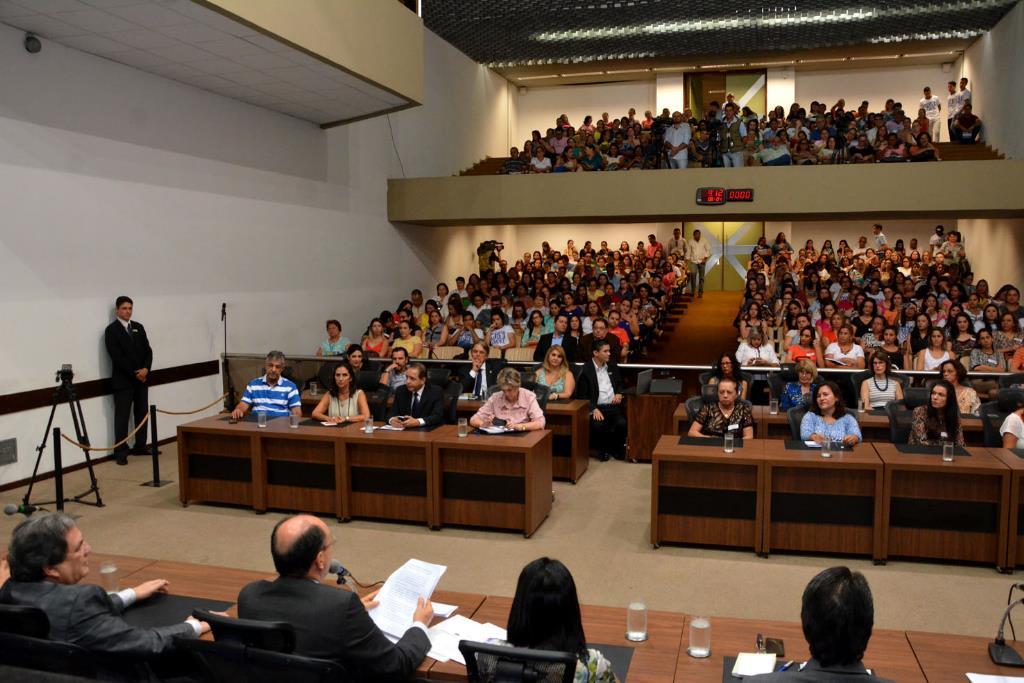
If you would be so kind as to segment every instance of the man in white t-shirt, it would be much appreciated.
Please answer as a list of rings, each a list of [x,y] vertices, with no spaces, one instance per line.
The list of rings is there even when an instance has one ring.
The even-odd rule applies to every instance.
[[[692,238],[687,243],[687,261],[690,265],[690,288],[691,294],[695,294],[699,297],[703,297],[706,264],[711,254],[709,243],[701,238],[701,233],[700,229],[694,229]]]
[[[958,94],[959,98],[959,105],[961,112],[965,103],[970,103],[973,105],[971,92],[968,88],[968,79],[964,77],[959,80],[959,90]]]
[[[957,85],[955,81],[949,81],[947,84],[948,91],[947,102],[947,113],[946,111],[948,139],[951,141],[953,140],[953,125],[955,118],[959,113],[961,101],[961,97],[957,90]]]
[[[688,146],[691,140],[692,132],[689,123],[684,121],[682,113],[676,111],[672,115],[673,125],[667,128],[664,133],[664,142],[668,155],[670,167],[676,169],[686,169],[688,164]]]
[[[930,252],[931,251],[933,255],[938,251],[946,240],[944,233],[944,225],[937,225],[933,234],[929,239]]]
[[[537,173],[550,173],[552,167],[551,160],[546,157],[543,147],[538,146],[535,155],[530,162],[532,172]]]
[[[924,110],[929,126],[928,132],[933,142],[938,142],[939,138],[941,114],[941,105],[938,98],[932,95],[930,86],[923,89],[924,96],[919,103],[920,108]]]

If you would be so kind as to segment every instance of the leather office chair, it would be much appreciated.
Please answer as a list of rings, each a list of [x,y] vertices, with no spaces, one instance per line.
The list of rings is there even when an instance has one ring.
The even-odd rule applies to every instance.
[[[445,420],[447,424],[458,424],[458,398],[461,393],[461,386],[459,382],[451,380],[443,390],[443,400]]]
[[[334,362],[324,362],[321,366],[317,373],[316,379],[319,383],[320,388],[325,391],[334,385],[334,373],[340,363]]]
[[[388,389],[379,383],[381,373],[374,370],[360,370],[356,376],[356,384],[366,395],[368,404],[374,421],[383,421],[386,413],[388,393]]]
[[[89,679],[96,679],[98,670],[98,663],[95,657],[82,647],[67,642],[48,640],[49,622],[44,610],[33,607],[18,605],[0,605],[0,664],[24,669],[69,675]]]
[[[428,383],[442,388],[442,389],[446,387],[451,376],[451,371],[446,368],[429,368],[427,371],[427,379]]]
[[[572,683],[575,677],[576,657],[572,653],[519,648],[462,640],[458,644],[466,662],[467,675],[470,683],[513,683],[539,681],[554,683]]]
[[[790,382],[798,381],[798,374],[794,364],[783,364],[781,369],[768,375],[768,381],[771,397],[776,399],[780,399],[786,384]]]
[[[907,404],[905,400],[903,401],[890,401],[886,403],[884,409],[889,419],[890,427],[890,442],[896,444],[908,444],[911,429],[912,411],[907,409]]]
[[[232,642],[247,646],[276,652],[289,653],[294,651],[296,640],[295,630],[291,623],[280,621],[264,621],[223,617],[206,610],[196,609],[191,613],[194,618],[208,623],[217,642]]]
[[[1010,388],[1016,385],[1024,385],[1024,372],[1018,372],[1000,376],[998,382],[1000,388]]]
[[[345,680],[345,670],[341,665],[333,661],[277,652],[251,647],[232,641],[219,642],[196,639],[182,639],[177,641],[178,649],[186,653],[196,662],[205,683],[279,683],[284,680],[293,683],[334,683]]]
[[[792,440],[797,441],[801,441],[801,422],[807,410],[806,406],[800,406],[796,406],[787,410],[787,414]]]

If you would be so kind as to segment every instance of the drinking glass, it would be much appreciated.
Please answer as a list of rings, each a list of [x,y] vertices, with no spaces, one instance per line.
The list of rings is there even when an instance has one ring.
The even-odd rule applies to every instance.
[[[832,454],[832,442],[831,438],[826,436],[822,442],[821,451],[821,456],[824,458],[830,458]]]
[[[301,416],[295,415],[293,414],[289,416],[289,427],[293,429],[297,429],[299,427],[299,423],[301,419]]]
[[[458,418],[458,437],[466,437],[469,431],[468,426],[468,420],[465,418]]]
[[[702,617],[693,617],[689,623],[689,644],[687,650],[688,655],[695,658],[705,658],[710,656],[711,652],[711,629],[709,619]]]
[[[257,414],[257,423],[259,428],[265,428],[267,425],[267,415],[265,411],[259,411]]]
[[[640,600],[635,600],[629,603],[627,610],[627,622],[626,639],[630,641],[639,642],[647,640],[647,609],[645,603]]]
[[[948,441],[944,441],[942,448],[942,460],[945,462],[954,462],[954,444]]]
[[[100,579],[102,588],[109,593],[117,592],[119,589],[119,578],[117,565],[113,563],[103,563],[100,567]]]
[[[363,429],[364,433],[368,434],[372,434],[374,429],[373,422],[372,418],[364,421],[363,425]]]
[[[731,432],[727,432],[724,436],[724,452],[728,454],[734,452],[734,436]]]
[[[309,382],[309,391],[311,396],[317,396],[319,392],[318,382],[314,381]]]
[[[866,409],[865,402],[861,399],[859,399],[858,402],[857,409],[858,413],[864,413]]]
[[[771,415],[777,415],[779,412],[779,400],[774,398],[770,399],[769,411]]]

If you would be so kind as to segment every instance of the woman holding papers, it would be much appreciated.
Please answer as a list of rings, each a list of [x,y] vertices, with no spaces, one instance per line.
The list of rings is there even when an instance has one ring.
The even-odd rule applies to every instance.
[[[497,377],[497,385],[500,390],[492,395],[470,419],[470,425],[477,429],[503,425],[510,431],[527,431],[543,429],[545,425],[545,418],[534,393],[521,387],[521,376],[515,368],[502,368]]]
[[[848,323],[841,326],[837,332],[837,341],[831,344],[826,348],[824,356],[827,367],[841,367],[862,369],[866,366],[863,348],[854,342],[854,328]]]
[[[312,412],[312,418],[322,422],[340,423],[361,422],[371,419],[367,400],[363,391],[355,386],[353,370],[349,363],[343,361],[336,368],[334,374],[334,383],[320,401],[316,408]]]
[[[811,407],[802,418],[800,430],[801,440],[822,443],[827,439],[848,446],[853,446],[860,442],[862,438],[860,427],[854,416],[846,412],[841,393],[838,386],[833,381],[825,381],[816,388]]]
[[[616,679],[610,663],[597,649],[587,648],[576,587],[570,571],[559,561],[544,557],[527,564],[520,574],[507,625],[508,644],[516,647],[574,653],[577,657],[574,683],[614,683]]]

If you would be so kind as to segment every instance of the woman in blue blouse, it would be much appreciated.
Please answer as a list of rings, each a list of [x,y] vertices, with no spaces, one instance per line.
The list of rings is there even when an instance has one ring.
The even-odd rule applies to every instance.
[[[788,382],[784,387],[780,398],[780,409],[785,410],[801,405],[811,406],[811,399],[816,388],[817,370],[815,364],[807,359],[803,359],[796,364],[798,382]]]
[[[862,438],[860,427],[854,416],[846,412],[841,393],[837,385],[831,381],[825,381],[815,389],[812,405],[802,419],[800,431],[802,440],[821,443],[827,438],[847,446],[853,446],[860,442]]]

